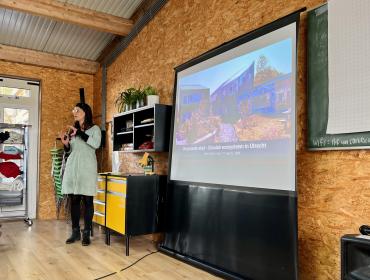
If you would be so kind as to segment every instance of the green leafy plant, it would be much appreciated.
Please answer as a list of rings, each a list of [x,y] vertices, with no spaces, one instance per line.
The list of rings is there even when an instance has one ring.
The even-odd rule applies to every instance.
[[[137,93],[137,89],[133,87],[126,89],[125,93],[126,92],[130,96],[128,102],[129,100],[129,105],[132,105],[136,103]]]
[[[119,112],[123,112],[125,109],[125,105],[127,105],[129,107],[131,107],[134,102],[136,102],[136,101],[134,97],[134,93],[136,92],[136,89],[133,88],[129,88],[124,91],[120,92],[117,97],[115,101],[115,105],[118,111]]]
[[[139,101],[144,101],[146,96],[145,92],[139,88],[137,91],[137,97]]]
[[[158,95],[158,93],[157,89],[151,86],[147,86],[142,90],[143,92],[146,96],[153,95]]]
[[[117,110],[119,113],[123,111],[124,109],[125,104],[124,99],[125,99],[124,94],[124,92],[120,92],[117,97],[115,101],[115,105],[117,109]]]
[[[136,89],[132,88],[133,92],[133,104],[135,104],[139,103],[139,104],[143,103],[144,100],[146,95],[145,94],[140,88],[138,89]]]

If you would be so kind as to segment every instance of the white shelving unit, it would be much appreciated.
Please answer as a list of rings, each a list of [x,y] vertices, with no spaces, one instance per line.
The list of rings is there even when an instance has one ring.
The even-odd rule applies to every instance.
[[[28,193],[27,174],[28,154],[29,138],[28,140],[29,129],[29,125],[12,124],[0,123],[0,132],[6,132],[6,131],[19,135],[11,141],[12,137],[0,144],[0,152],[9,155],[9,148],[11,147],[15,150],[17,150],[21,158],[19,159],[5,159],[0,156],[0,163],[5,169],[5,163],[10,162],[16,164],[19,169],[20,173],[16,178],[4,176],[0,171],[0,219],[10,219],[23,218],[28,225],[31,226],[33,221],[28,218]],[[15,168],[15,165],[11,166]]]

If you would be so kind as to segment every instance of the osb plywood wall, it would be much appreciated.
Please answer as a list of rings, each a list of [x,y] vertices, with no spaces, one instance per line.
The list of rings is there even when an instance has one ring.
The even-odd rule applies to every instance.
[[[0,75],[36,79],[41,81],[41,113],[40,134],[39,183],[38,212],[38,218],[43,219],[51,219],[56,218],[54,195],[54,191],[50,173],[51,169],[51,159],[49,151],[54,145],[57,134],[68,125],[73,123],[73,117],[71,111],[76,103],[79,102],[79,87],[85,87],[85,98],[87,103],[92,104],[93,98],[93,75],[81,74],[65,71],[0,61]]]
[[[190,0],[186,1],[170,0],[154,19],[149,23],[132,43],[108,69],[107,89],[108,93],[107,111],[107,119],[111,120],[112,116],[116,111],[113,105],[116,94],[127,87],[151,84],[160,90],[160,103],[171,104],[174,78],[174,67],[206,51],[247,32],[273,21],[302,7],[312,8],[326,1],[320,0],[303,1],[289,0],[252,0],[248,1],[234,0]],[[297,94],[298,116],[298,189],[299,243],[299,265],[300,279],[306,280],[323,279],[340,279],[340,237],[344,234],[357,232],[358,226],[364,223],[370,223],[370,151],[342,151],[308,152],[305,147],[307,130],[306,119],[306,17],[304,13],[301,20],[298,55],[298,81]],[[139,169],[135,163],[141,155],[121,154],[121,171],[134,172]],[[167,154],[159,154],[160,172],[166,172]],[[107,156],[105,170],[111,170],[110,162],[111,152]],[[109,143],[107,150],[113,149]]]

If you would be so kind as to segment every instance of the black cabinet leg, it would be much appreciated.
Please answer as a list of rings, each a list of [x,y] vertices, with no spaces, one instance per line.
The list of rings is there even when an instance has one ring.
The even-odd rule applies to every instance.
[[[106,232],[106,237],[105,241],[106,245],[110,245],[110,229],[106,228],[105,234]]]
[[[94,236],[93,231],[93,225],[91,225],[90,234],[92,238]]]
[[[126,256],[129,256],[129,237],[130,239],[129,235],[125,235],[126,250]]]

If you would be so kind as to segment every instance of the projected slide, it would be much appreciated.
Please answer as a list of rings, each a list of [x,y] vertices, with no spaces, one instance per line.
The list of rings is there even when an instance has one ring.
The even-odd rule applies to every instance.
[[[197,182],[214,183],[275,189],[294,190],[295,186],[295,81],[295,28],[289,26],[244,44],[178,73],[177,78],[176,105],[171,168],[171,179]]]
[[[262,141],[289,138],[291,122],[291,87],[292,83],[291,70],[291,40],[287,40],[263,49],[183,78],[180,81],[179,89],[178,124],[176,132],[176,145],[184,145],[205,143],[210,144],[257,140]],[[275,60],[276,56],[280,56],[285,53],[285,59]],[[274,65],[270,66],[270,61],[274,61]],[[220,79],[214,79],[219,74]],[[241,69],[237,73],[234,69]]]

